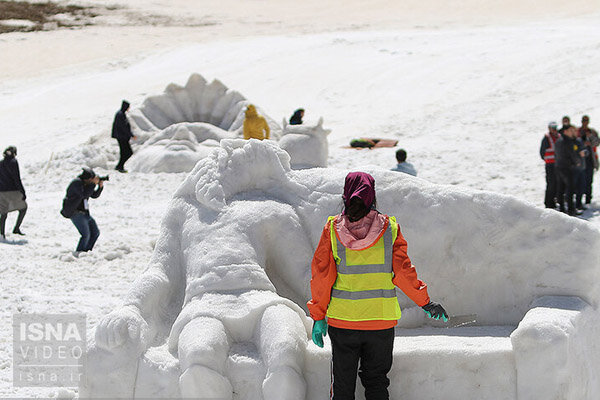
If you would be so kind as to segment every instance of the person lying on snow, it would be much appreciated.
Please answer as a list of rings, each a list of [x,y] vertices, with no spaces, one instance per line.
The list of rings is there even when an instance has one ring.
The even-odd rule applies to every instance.
[[[333,379],[331,398],[335,400],[354,400],[357,371],[360,362],[360,376],[367,400],[389,399],[387,374],[391,368],[393,357],[394,327],[400,317],[400,309],[395,290],[396,285],[432,318],[448,320],[447,313],[441,305],[430,301],[426,284],[418,279],[416,271],[407,254],[407,244],[394,217],[379,213],[376,209],[375,182],[371,175],[361,172],[351,172],[346,176],[343,196],[344,210],[340,215],[329,217],[312,260],[311,299],[307,304],[310,314],[314,321],[312,339],[317,346],[323,347],[323,336],[329,333],[332,345]]]

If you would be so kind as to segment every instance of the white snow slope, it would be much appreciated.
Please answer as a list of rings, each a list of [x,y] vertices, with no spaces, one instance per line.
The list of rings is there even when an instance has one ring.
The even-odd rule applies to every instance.
[[[367,168],[376,174],[381,210],[398,216],[409,241],[409,252],[435,298],[444,301],[452,312],[477,312],[486,324],[499,323],[503,328],[476,327],[441,335],[420,326],[420,310],[405,309],[397,337],[392,392],[408,398],[420,388],[423,398],[439,398],[447,390],[430,384],[430,377],[451,371],[456,395],[474,393],[485,399],[516,398],[516,383],[535,378],[548,392],[538,398],[595,398],[599,382],[583,372],[598,369],[578,348],[598,326],[582,302],[543,298],[529,305],[538,295],[576,295],[596,309],[597,240],[600,209],[595,199],[580,221],[541,210],[545,172],[537,151],[547,122],[568,114],[576,124],[584,113],[596,127],[600,113],[598,1],[547,2],[541,7],[534,1],[484,2],[471,0],[449,5],[441,1],[396,3],[380,2],[366,10],[362,1],[329,2],[322,13],[313,11],[323,2],[250,2],[235,8],[230,1],[206,1],[206,8],[171,2],[136,0],[129,3],[135,12],[176,14],[175,18],[209,16],[219,24],[205,27],[108,26],[0,36],[0,146],[17,145],[24,184],[28,192],[29,211],[22,228],[28,236],[0,243],[0,324],[0,396],[48,396],[54,389],[12,387],[12,314],[36,312],[83,312],[88,316],[89,339],[101,317],[118,308],[135,278],[148,266],[159,233],[160,219],[186,174],[112,174],[101,197],[90,204],[102,234],[93,253],[75,258],[71,254],[78,237],[72,224],[57,213],[67,185],[86,162],[102,174],[113,171],[118,151],[108,129],[123,97],[137,108],[148,95],[159,93],[170,81],[183,85],[190,74],[198,71],[209,80],[216,78],[240,92],[278,121],[303,106],[309,124],[323,116],[329,130],[329,167],[340,168],[326,192],[334,196],[346,171]],[[359,135],[397,139],[425,181],[385,173],[375,167],[392,168],[395,148],[358,151],[342,148]],[[309,390],[321,391],[328,375],[327,356],[310,345],[305,367]],[[233,345],[235,376],[240,378],[258,364],[255,350]],[[538,376],[524,375],[514,365],[525,365],[532,359],[540,360],[528,369],[542,373],[552,366],[561,367],[560,388]],[[492,262],[505,266],[493,281],[478,258],[490,260],[497,248],[517,250]],[[459,269],[468,286],[446,272],[445,264]],[[530,356],[540,336],[546,339],[547,350]],[[543,248],[555,256],[552,269],[537,261],[547,258]],[[438,217],[434,229],[432,218],[418,211],[433,210]],[[384,200],[386,181],[396,198]],[[512,299],[501,306],[492,304],[492,299]],[[519,320],[523,329],[509,338]],[[489,229],[482,231],[475,221],[483,221]],[[478,349],[480,357],[472,358],[469,349]],[[525,391],[518,398],[537,398]],[[452,189],[426,183],[460,186]],[[428,253],[444,244],[443,252]],[[550,334],[555,327],[566,334]]]

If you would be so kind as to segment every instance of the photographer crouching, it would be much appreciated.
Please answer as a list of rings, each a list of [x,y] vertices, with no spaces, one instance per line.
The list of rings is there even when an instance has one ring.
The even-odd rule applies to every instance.
[[[100,233],[97,225],[94,219],[90,215],[88,202],[90,198],[98,198],[103,190],[103,181],[108,180],[108,176],[104,177],[98,177],[91,168],[84,167],[82,173],[69,184],[63,203],[61,213],[65,218],[69,218],[73,223],[81,235],[76,252],[91,251]]]

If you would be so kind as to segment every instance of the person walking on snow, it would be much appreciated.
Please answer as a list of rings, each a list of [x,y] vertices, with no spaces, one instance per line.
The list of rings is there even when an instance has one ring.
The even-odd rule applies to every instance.
[[[90,198],[98,198],[103,190],[103,182],[95,173],[91,168],[84,167],[82,173],[69,184],[63,203],[63,207],[61,213],[64,217],[70,219],[77,229],[81,236],[76,251],[81,252],[91,251],[100,233],[96,222],[90,215],[88,202]]]
[[[129,109],[130,105],[127,101],[123,100],[122,103],[121,108],[115,115],[112,128],[112,138],[114,138],[118,141],[120,152],[120,159],[115,169],[122,173],[128,172],[123,168],[125,163],[133,154],[131,146],[129,142],[131,138],[135,139],[135,135],[132,134],[131,127],[126,115],[127,110]]]
[[[258,114],[254,105],[250,104],[247,107],[245,114],[245,119],[243,125],[243,131],[244,139],[248,140],[253,138],[258,140],[269,139],[270,133],[270,129],[264,117],[259,115]]]
[[[3,159],[0,163],[0,239],[6,239],[5,227],[7,218],[9,212],[18,210],[19,212],[13,231],[13,234],[24,235],[20,228],[27,210],[26,195],[21,179],[18,161],[16,160],[17,150],[15,146],[8,146],[3,153]]]
[[[546,208],[556,208],[556,194],[557,179],[555,169],[555,142],[559,139],[560,135],[557,129],[557,122],[550,122],[548,125],[548,131],[542,140],[540,150],[540,157],[545,161],[546,181],[545,199],[544,202]]]
[[[589,116],[585,115],[581,119],[582,125],[579,129],[579,136],[584,143],[587,149],[585,173],[582,192],[585,194],[585,203],[590,205],[592,197],[592,191],[593,175],[595,170],[598,170],[599,165],[597,151],[597,147],[600,143],[600,139],[596,130],[589,127]]]
[[[323,336],[329,333],[332,345],[333,380],[331,398],[335,400],[354,400],[357,370],[365,390],[366,400],[389,400],[387,375],[392,365],[393,357],[394,327],[400,317],[400,309],[394,287],[399,288],[432,318],[447,320],[447,313],[441,305],[430,301],[426,284],[418,279],[416,271],[407,254],[407,244],[394,217],[379,213],[376,209],[375,182],[371,175],[361,172],[351,172],[346,176],[343,196],[344,208],[343,213],[328,218],[312,261],[311,300],[306,304],[313,320],[312,340],[318,347],[323,347]]]

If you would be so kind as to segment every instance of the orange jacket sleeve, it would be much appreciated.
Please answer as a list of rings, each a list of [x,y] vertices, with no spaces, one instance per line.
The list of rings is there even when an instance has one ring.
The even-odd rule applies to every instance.
[[[337,278],[337,270],[332,249],[329,222],[324,228],[316,250],[313,257],[311,266],[312,276],[310,281],[312,298],[307,304],[311,317],[315,321],[324,319],[326,315],[328,305],[330,301],[332,288]]]
[[[430,299],[428,295],[426,284],[418,279],[416,270],[412,264],[410,259],[407,254],[407,243],[400,231],[400,227],[398,227],[398,234],[395,242],[393,246],[393,258],[392,263],[394,276],[392,280],[395,285],[399,288],[414,302],[421,307],[429,303]]]

